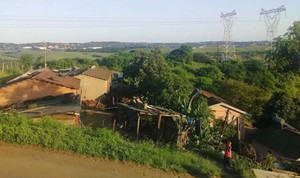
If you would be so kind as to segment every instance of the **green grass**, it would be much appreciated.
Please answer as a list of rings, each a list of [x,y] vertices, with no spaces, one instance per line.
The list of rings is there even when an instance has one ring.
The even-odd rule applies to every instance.
[[[212,161],[192,152],[183,150],[170,146],[158,146],[152,142],[147,141],[133,142],[126,140],[118,134],[106,129],[101,129],[93,130],[90,128],[78,128],[61,124],[50,119],[46,118],[39,122],[35,122],[31,119],[17,114],[8,114],[0,113],[0,139],[10,143],[15,143],[25,145],[38,145],[46,148],[70,151],[94,157],[101,157],[120,160],[136,162],[137,164],[147,165],[164,170],[171,170],[179,172],[186,172],[196,176],[205,177],[219,177],[223,174],[221,168]]]
[[[112,55],[113,53],[92,52],[76,52],[58,51],[47,51],[46,56],[47,56],[47,60],[56,60],[66,58],[72,58],[70,59],[76,58],[80,58],[93,59],[100,58],[97,56],[106,57]],[[30,54],[34,56],[36,58],[40,56],[44,56],[44,51],[42,50],[22,50],[18,52],[8,53],[2,52],[0,53],[0,57],[3,59],[9,60],[13,59],[14,60],[19,59],[22,54]]]
[[[246,46],[244,47],[236,47],[236,52],[257,52],[266,51],[270,49],[268,46]],[[198,48],[194,49],[195,54],[197,52],[207,53],[205,52],[217,52],[217,46],[213,47],[206,47]],[[224,51],[224,47],[223,46],[219,46],[219,52],[220,52]]]

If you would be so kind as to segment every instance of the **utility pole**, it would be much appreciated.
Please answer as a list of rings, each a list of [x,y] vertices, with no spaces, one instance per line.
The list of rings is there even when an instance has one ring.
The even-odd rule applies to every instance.
[[[46,58],[46,52],[47,46],[46,48],[46,43],[44,41],[44,69],[48,68],[47,67]]]
[[[280,20],[281,12],[286,11],[286,9],[284,5],[283,5],[279,7],[279,8],[267,10],[261,9],[260,16],[263,15],[266,26],[267,33],[266,38],[267,41],[272,42],[276,36],[279,22]]]
[[[236,17],[236,12],[234,9],[231,13],[227,13],[225,14],[221,13],[221,16],[220,16],[223,23],[224,29],[224,42],[225,52],[223,60],[234,59],[236,59],[236,55],[234,42],[232,40],[232,28],[235,15]]]

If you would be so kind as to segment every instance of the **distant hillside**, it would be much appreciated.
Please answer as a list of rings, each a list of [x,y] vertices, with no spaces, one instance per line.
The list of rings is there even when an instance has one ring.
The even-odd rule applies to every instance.
[[[175,43],[157,43],[135,42],[98,42],[76,43],[56,43],[50,42],[42,43],[44,42],[36,43],[24,43],[20,44],[8,43],[0,43],[0,50],[5,51],[14,51],[23,49],[44,50],[46,45],[47,49],[56,50],[71,51],[90,52],[113,52],[140,48],[143,49],[150,49],[154,47],[173,49],[179,48],[182,45],[186,45],[191,46],[195,48],[207,47],[222,46],[224,43],[221,41],[207,41],[209,42]],[[249,42],[235,42],[236,47],[257,46],[263,46],[267,45],[267,41],[251,41]]]

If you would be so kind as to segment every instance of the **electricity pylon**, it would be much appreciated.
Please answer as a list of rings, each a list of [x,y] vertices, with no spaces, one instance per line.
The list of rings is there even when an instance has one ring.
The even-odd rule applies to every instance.
[[[232,59],[236,59],[236,55],[234,42],[232,40],[232,29],[234,18],[236,15],[236,13],[234,9],[233,12],[224,14],[222,12],[220,16],[224,26],[224,39],[225,55],[223,56],[223,60]]]
[[[278,25],[280,20],[281,12],[286,11],[286,9],[284,5],[283,5],[279,7],[279,8],[267,10],[261,9],[260,15],[263,15],[266,26],[267,33],[266,38],[267,41],[272,42],[276,36],[277,34]]]

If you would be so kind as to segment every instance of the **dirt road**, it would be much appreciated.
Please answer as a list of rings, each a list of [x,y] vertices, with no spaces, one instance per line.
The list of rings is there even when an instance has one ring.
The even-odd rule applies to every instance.
[[[189,178],[193,176],[186,174],[178,174],[171,172],[167,172],[145,166],[141,166],[131,163],[125,163],[118,161],[114,161],[101,159],[87,158],[69,153],[57,152],[29,146],[22,146],[7,144],[0,141],[0,177],[12,178],[53,178],[57,177],[62,178],[91,178],[95,177],[100,178],[170,178]]]

